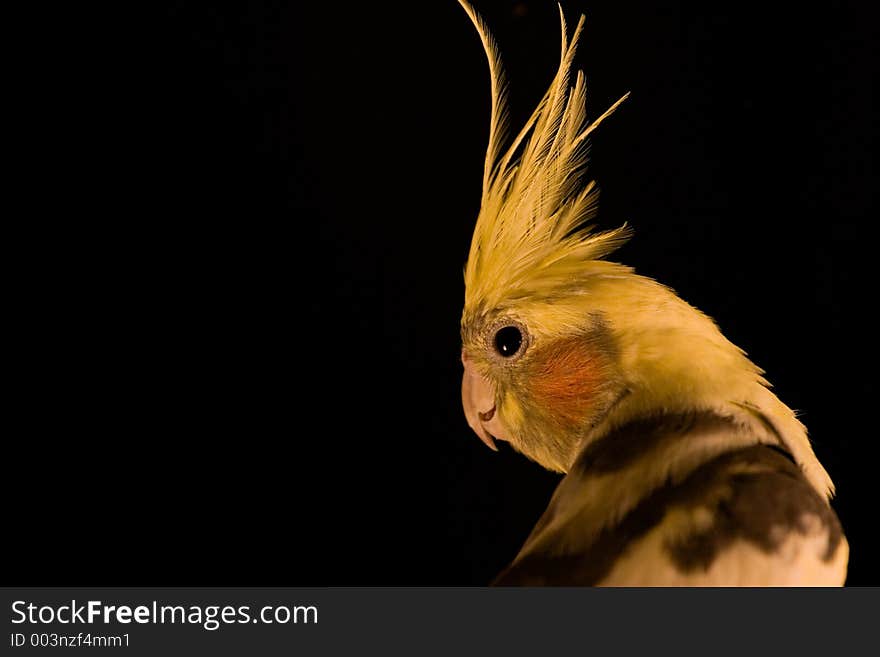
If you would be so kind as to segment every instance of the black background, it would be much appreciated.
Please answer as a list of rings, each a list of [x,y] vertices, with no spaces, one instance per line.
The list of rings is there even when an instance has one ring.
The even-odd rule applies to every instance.
[[[26,122],[15,126],[28,143],[17,169],[27,202],[15,213],[26,234],[10,244],[26,259],[11,279],[25,309],[6,320],[23,329],[12,349],[25,363],[13,376],[10,406],[24,418],[9,425],[4,470],[6,578],[19,585],[483,585],[514,556],[559,479],[506,449],[494,455],[469,431],[461,411],[458,325],[463,295],[462,270],[478,205],[488,121],[488,73],[478,37],[456,1],[400,4],[255,2],[207,6],[187,2],[146,13],[73,7],[22,19],[29,43],[20,53]],[[818,455],[838,485],[837,509],[851,542],[850,585],[880,585],[876,515],[873,328],[874,52],[868,12],[732,3],[646,3],[569,1],[564,4],[572,25],[581,10],[589,16],[577,64],[587,72],[593,117],[628,90],[633,95],[595,135],[592,172],[602,186],[601,226],[634,225],[636,237],[613,257],[669,285],[712,317],[768,374],[782,400],[802,413]],[[528,115],[555,71],[559,36],[554,2],[486,0],[477,4],[500,43],[512,86],[515,125]]]

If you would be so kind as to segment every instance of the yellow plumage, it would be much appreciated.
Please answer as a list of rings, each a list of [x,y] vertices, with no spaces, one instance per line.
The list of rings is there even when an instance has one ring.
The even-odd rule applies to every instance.
[[[628,227],[597,233],[590,224],[597,211],[598,189],[593,181],[585,182],[589,134],[627,98],[627,94],[591,123],[585,114],[586,86],[582,71],[572,74],[572,62],[585,19],[581,16],[570,39],[561,7],[562,41],[560,64],[548,90],[522,129],[508,141],[505,81],[496,44],[469,2],[458,0],[478,30],[489,61],[492,95],[489,141],[484,168],[481,204],[465,271],[465,299],[462,317],[463,399],[468,423],[490,447],[499,438],[549,469],[570,474],[560,487],[566,504],[552,503],[546,525],[539,523],[514,565],[533,561],[536,555],[567,555],[594,548],[596,539],[636,510],[670,482],[685,482],[724,458],[742,457],[748,461],[717,469],[715,487],[734,496],[740,472],[761,472],[758,484],[791,475],[759,446],[781,447],[799,467],[807,487],[826,507],[834,486],[812,450],[803,424],[770,390],[761,370],[725,338],[711,319],[679,298],[672,290],[621,265],[602,260],[630,236]],[[610,438],[645,422],[648,428],[681,417],[699,417],[721,429],[670,438],[659,452],[646,443],[639,459],[622,470],[602,489],[601,479],[576,479],[589,469],[585,453],[608,445]],[[790,569],[819,562],[815,582],[842,582],[848,548],[844,540],[832,565],[791,547],[791,562],[778,582],[801,578]],[[703,527],[706,513],[669,508],[670,524],[657,527],[668,540],[670,526]],[[819,513],[801,489],[800,502],[823,518],[819,534],[802,534],[818,545],[826,528],[831,542],[836,518]],[[652,582],[669,575],[676,581],[694,581],[657,566]],[[717,583],[731,576],[722,566],[709,580]],[[773,559],[753,571],[772,572]],[[735,582],[749,584],[749,573],[744,571]]]
[[[587,167],[589,134],[627,98],[626,94],[592,123],[588,122],[585,109],[586,87],[583,71],[578,71],[572,85],[571,66],[584,21],[581,17],[569,42],[564,16],[560,8],[562,28],[562,49],[559,69],[548,90],[523,128],[502,153],[507,123],[505,81],[496,46],[481,21],[466,2],[461,2],[479,31],[489,60],[492,84],[492,106],[489,141],[484,170],[481,204],[465,274],[466,290],[465,312],[474,311],[479,305],[494,306],[503,299],[544,297],[574,286],[593,271],[590,265],[619,246],[629,236],[626,228],[595,234],[587,224],[597,213],[598,189],[593,181],[584,186],[581,178]]]

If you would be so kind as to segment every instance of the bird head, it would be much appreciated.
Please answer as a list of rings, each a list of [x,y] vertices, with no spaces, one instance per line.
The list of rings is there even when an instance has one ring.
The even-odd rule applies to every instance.
[[[571,65],[584,20],[582,16],[570,41],[562,11],[562,55],[557,75],[530,119],[502,154],[506,123],[505,85],[495,44],[472,7],[461,1],[478,30],[489,60],[492,83],[492,119],[484,173],[482,202],[465,272],[466,296],[462,321],[463,403],[468,423],[486,444],[495,449],[494,438],[502,439],[551,470],[564,471],[584,431],[605,415],[625,391],[612,327],[598,297],[591,292],[593,278],[623,273],[627,269],[599,260],[627,238],[627,228],[596,234],[589,223],[596,213],[598,193],[595,183],[583,183],[590,132],[624,100],[617,101],[602,117],[588,124],[585,112],[585,83],[582,71],[571,77]]]
[[[458,0],[478,30],[489,63],[491,86],[491,116],[480,207],[465,269],[465,298],[461,324],[463,374],[462,399],[467,423],[491,449],[499,438],[548,469],[566,473],[585,442],[639,415],[709,409],[751,424],[762,441],[779,444],[791,453],[817,489],[827,495],[834,487],[814,455],[803,427],[792,411],[770,392],[762,371],[725,338],[711,319],[679,298],[672,290],[621,265],[603,259],[630,237],[628,226],[597,232],[592,222],[597,213],[598,187],[586,177],[589,135],[628,97],[628,93],[592,122],[586,116],[586,87],[583,72],[572,73],[572,61],[585,18],[581,16],[570,38],[561,7],[561,55],[557,73],[529,119],[512,139],[507,136],[506,84],[495,41],[467,0]]]
[[[496,308],[469,319],[464,323],[462,358],[464,369],[462,396],[466,417],[470,426],[487,445],[495,449],[494,437],[507,441],[515,448],[553,471],[566,471],[579,443],[587,431],[599,422],[627,392],[610,328],[599,312],[581,317],[580,326],[565,330],[549,330],[543,315],[513,306]]]

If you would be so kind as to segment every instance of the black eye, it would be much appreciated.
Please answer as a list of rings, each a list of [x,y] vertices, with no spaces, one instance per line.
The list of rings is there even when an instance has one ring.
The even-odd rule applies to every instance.
[[[504,357],[510,357],[516,354],[520,349],[523,341],[523,337],[520,329],[515,326],[507,326],[498,330],[495,335],[495,347],[498,353]]]

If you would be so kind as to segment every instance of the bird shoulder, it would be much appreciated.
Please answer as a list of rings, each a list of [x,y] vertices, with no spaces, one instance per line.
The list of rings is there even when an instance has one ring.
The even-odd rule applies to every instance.
[[[841,585],[845,581],[848,547],[835,512],[810,484],[789,455],[777,447],[748,440],[748,431],[733,419],[708,412],[653,417],[632,422],[584,449],[554,494],[553,499],[516,559],[495,581],[496,585],[738,586]]]

